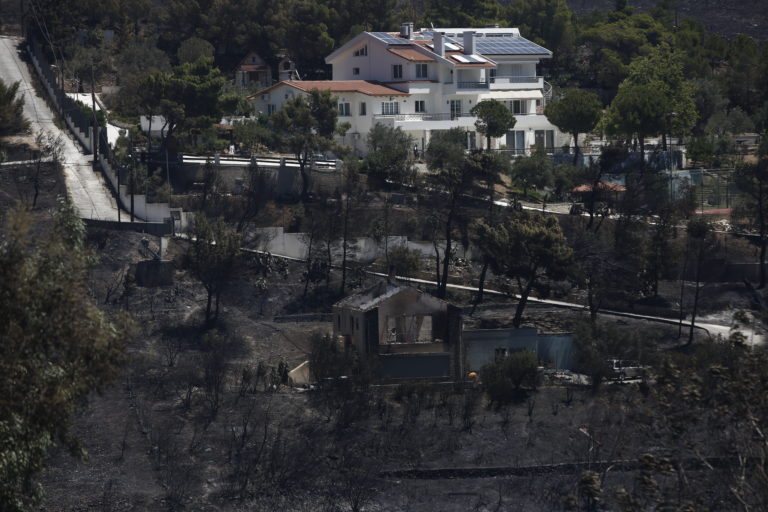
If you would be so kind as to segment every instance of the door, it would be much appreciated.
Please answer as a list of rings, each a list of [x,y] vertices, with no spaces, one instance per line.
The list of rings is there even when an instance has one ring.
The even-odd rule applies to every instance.
[[[536,130],[535,133],[535,140],[534,142],[537,147],[541,147],[542,148],[546,147],[545,132],[544,130]]]
[[[452,120],[457,118],[461,116],[462,112],[462,106],[461,104],[462,100],[459,99],[455,100],[450,100],[450,114]]]

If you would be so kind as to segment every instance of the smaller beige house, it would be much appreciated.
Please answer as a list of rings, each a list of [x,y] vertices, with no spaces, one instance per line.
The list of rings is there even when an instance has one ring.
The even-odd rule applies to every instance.
[[[273,83],[271,67],[255,52],[251,51],[242,59],[235,72],[235,84],[238,86],[248,86],[252,85],[262,88],[270,86]]]
[[[413,287],[383,281],[363,291],[347,297],[334,305],[333,310],[334,336],[342,342],[348,350],[355,350],[372,361],[382,379],[406,379],[421,378],[461,380],[465,372],[465,352],[462,340],[462,326],[461,309]]]

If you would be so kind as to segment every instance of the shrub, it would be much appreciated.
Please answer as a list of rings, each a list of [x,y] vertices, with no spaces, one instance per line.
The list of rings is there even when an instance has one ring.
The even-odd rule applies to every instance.
[[[510,402],[517,396],[521,387],[535,388],[536,384],[538,361],[536,355],[528,350],[515,352],[507,357],[501,358],[494,362],[485,365],[481,370],[482,383],[491,403],[502,405]]]

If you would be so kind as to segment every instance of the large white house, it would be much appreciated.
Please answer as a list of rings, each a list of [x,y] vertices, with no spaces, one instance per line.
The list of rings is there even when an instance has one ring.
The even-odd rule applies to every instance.
[[[415,32],[411,23],[402,24],[400,33],[363,32],[326,57],[326,62],[332,66],[333,81],[282,81],[253,95],[256,111],[271,114],[293,95],[304,94],[313,89],[329,90],[338,98],[339,120],[349,122],[351,126],[344,140],[358,154],[366,153],[365,137],[375,122],[399,128],[413,136],[420,150],[426,148],[432,131],[461,127],[466,128],[468,149],[484,147],[486,140],[475,131],[475,118],[469,113],[473,106],[484,99],[495,99],[504,103],[515,115],[517,122],[513,130],[492,142],[492,148],[524,153],[536,145],[552,148],[568,143],[567,139],[542,114],[550,87],[536,71],[541,59],[551,58],[552,52],[522,37],[517,28],[433,28]]]

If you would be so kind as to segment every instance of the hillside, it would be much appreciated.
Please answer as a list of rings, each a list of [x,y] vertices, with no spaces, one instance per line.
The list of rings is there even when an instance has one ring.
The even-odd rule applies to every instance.
[[[768,36],[768,1],[764,0],[677,0],[679,20],[688,17],[700,22],[708,29],[724,37],[729,38],[740,33],[745,34],[759,40],[765,40]],[[580,16],[596,10],[610,11],[615,7],[615,0],[568,0],[569,7]],[[650,11],[658,0],[630,0],[630,5],[640,12]]]

